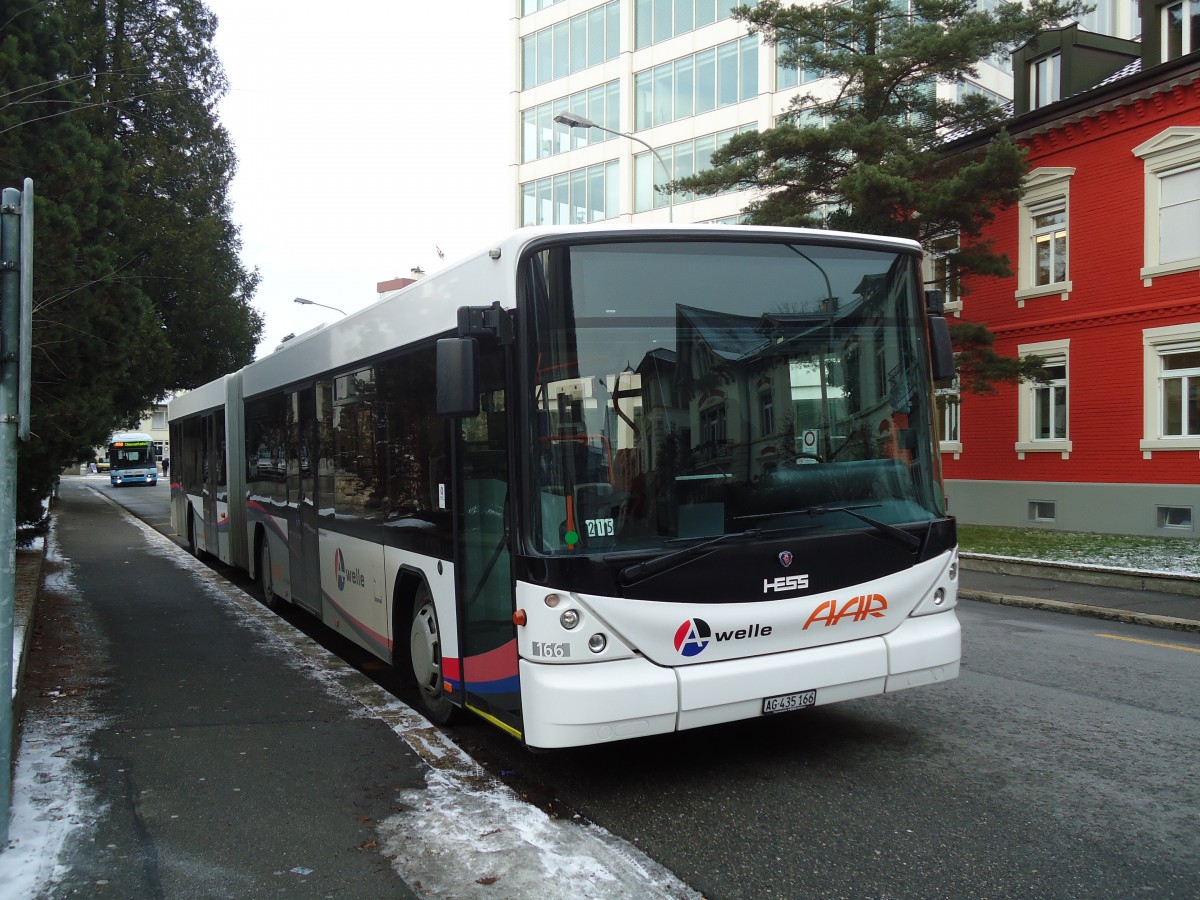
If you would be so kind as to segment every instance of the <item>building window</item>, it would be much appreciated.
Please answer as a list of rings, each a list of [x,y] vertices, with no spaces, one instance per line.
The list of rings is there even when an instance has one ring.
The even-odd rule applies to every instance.
[[[1030,521],[1039,522],[1052,522],[1056,521],[1056,503],[1053,501],[1039,501],[1035,500],[1028,503],[1028,517]]]
[[[1061,441],[1066,439],[1067,390],[1066,367],[1065,358],[1055,358],[1046,360],[1045,371],[1049,378],[1047,383],[1033,385],[1033,412],[1032,434],[1035,441]]]
[[[956,233],[932,239],[926,248],[925,263],[926,268],[925,277],[926,283],[933,289],[942,291],[944,304],[946,312],[956,312],[962,309],[961,295],[957,270],[951,263],[951,257],[960,247],[960,236]]]
[[[936,390],[936,403],[940,413],[936,420],[938,431],[939,448],[942,453],[954,453],[956,459],[961,452],[962,446],[960,428],[961,394],[957,377],[950,388],[940,388]]]
[[[1060,68],[1061,60],[1060,54],[1056,52],[1029,63],[1030,109],[1036,109],[1054,102],[1061,98],[1060,88],[1061,82]]]
[[[1041,209],[1031,209],[1034,270],[1034,284],[1041,286],[1066,282],[1067,244],[1067,217],[1065,200],[1059,200]]]
[[[1160,529],[1176,531],[1193,531],[1193,512],[1192,507],[1159,506],[1156,509],[1157,527]]]
[[[693,200],[696,196],[691,192],[679,192],[672,195],[657,189],[662,185],[712,168],[711,158],[714,152],[724,147],[735,134],[756,129],[756,125],[749,124],[660,148],[657,156],[647,151],[634,156],[634,170],[635,212],[643,212]]]
[[[1147,329],[1143,330],[1144,360],[1144,432],[1140,447],[1148,458],[1155,450],[1200,450],[1200,323]]]
[[[757,6],[757,0],[682,0],[637,0],[635,14],[635,48],[640,49],[704,27],[720,20],[728,19],[738,5]]]
[[[522,38],[522,89],[528,89],[616,58],[620,52],[619,32],[619,16],[620,0],[613,1],[548,27]]]
[[[636,73],[634,78],[635,100],[635,130],[642,130],[730,105],[752,98],[758,94],[758,36],[752,35]]]
[[[1019,458],[1030,452],[1060,452],[1065,460],[1072,448],[1069,438],[1069,339],[1018,345],[1018,356],[1042,356],[1048,379],[1047,383],[1031,382],[1022,383],[1018,395],[1018,440],[1015,446]]]
[[[615,160],[522,184],[522,226],[582,224],[613,218],[620,214],[618,162]]]
[[[1141,274],[1147,286],[1155,276],[1200,269],[1200,230],[1194,226],[1200,219],[1200,126],[1172,126],[1135,148],[1132,153],[1144,161],[1144,261]]]
[[[585,146],[615,139],[616,136],[596,128],[573,128],[554,121],[555,116],[568,113],[584,117],[612,131],[619,131],[619,81],[616,80],[527,109],[522,112],[522,162],[526,163],[562,153]]]
[[[1033,170],[1026,178],[1025,193],[1019,205],[1019,236],[1018,287],[1015,296],[1020,306],[1026,298],[1056,294],[1066,300],[1072,287],[1069,278],[1069,186],[1075,168],[1045,167]]]
[[[561,0],[523,0],[522,5],[522,15],[529,15],[535,12],[549,7],[563,1]]]
[[[759,395],[760,427],[760,435],[765,437],[773,434],[775,430],[773,400],[773,393],[768,389]]]
[[[1163,7],[1161,13],[1162,42],[1163,62],[1174,59],[1200,49],[1200,0],[1182,0]]]
[[[1168,438],[1200,435],[1200,348],[1185,347],[1177,349],[1159,349],[1161,371],[1160,382],[1162,436]]]

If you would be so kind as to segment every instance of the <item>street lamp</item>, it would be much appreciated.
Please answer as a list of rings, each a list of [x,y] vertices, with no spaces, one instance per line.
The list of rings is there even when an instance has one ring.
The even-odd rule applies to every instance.
[[[309,305],[316,306],[332,310],[344,316],[347,314],[340,309],[300,297],[294,297],[294,303],[302,305]]]
[[[610,134],[623,137],[643,145],[649,150],[662,168],[666,183],[671,181],[670,172],[664,161],[657,150],[644,140],[632,134],[616,131],[600,125],[585,117],[571,114],[562,114],[554,116],[554,121],[572,128],[594,128]],[[671,189],[668,201],[669,222],[673,224],[673,189]]]

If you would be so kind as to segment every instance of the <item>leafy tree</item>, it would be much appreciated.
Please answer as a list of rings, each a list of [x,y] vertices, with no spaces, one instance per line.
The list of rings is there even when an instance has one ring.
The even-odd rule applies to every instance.
[[[18,474],[18,523],[41,523],[41,504],[57,471],[87,457],[113,430],[134,423],[151,403],[173,389],[192,387],[249,361],[262,326],[259,314],[249,305],[258,276],[240,267],[238,231],[230,220],[226,190],[234,162],[228,139],[215,120],[212,108],[225,84],[210,44],[215,23],[200,2],[45,0],[0,0],[0,186],[19,186],[24,176],[34,179],[35,211],[32,440],[21,446]],[[183,39],[194,24],[193,44]],[[147,30],[132,34],[133,22]]]
[[[955,280],[971,274],[1009,275],[1011,263],[981,235],[996,210],[1017,201],[1027,169],[1023,153],[1001,126],[1007,114],[1002,105],[979,93],[954,101],[938,100],[934,90],[936,82],[962,84],[980,63],[1087,9],[1081,0],[1030,0],[1026,3],[999,2],[992,11],[977,9],[976,0],[861,0],[795,6],[775,0],[763,0],[755,8],[741,7],[734,14],[777,50],[779,65],[831,77],[816,83],[836,86],[831,94],[800,94],[777,127],[738,135],[712,157],[713,167],[668,187],[707,194],[731,188],[760,190],[745,210],[751,223],[819,227],[909,237],[925,244],[944,235],[962,235],[961,247],[948,253],[947,270]],[[973,386],[1037,374],[1041,361],[991,367],[998,354],[974,354]],[[980,150],[950,155],[941,151],[946,134],[996,127],[995,136]],[[979,334],[958,329],[958,337],[978,349]]]

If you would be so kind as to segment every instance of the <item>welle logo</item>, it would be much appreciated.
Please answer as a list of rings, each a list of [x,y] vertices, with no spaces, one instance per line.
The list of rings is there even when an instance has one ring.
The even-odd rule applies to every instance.
[[[333,565],[337,580],[338,591],[343,591],[347,583],[361,587],[365,586],[365,577],[359,568],[348,569],[345,557],[339,547],[335,551]]]
[[[694,657],[707,648],[710,642],[724,642],[770,636],[773,630],[772,626],[766,626],[756,623],[740,628],[714,632],[706,621],[698,618],[691,618],[683,622],[676,631],[674,639],[674,647],[683,657]]]

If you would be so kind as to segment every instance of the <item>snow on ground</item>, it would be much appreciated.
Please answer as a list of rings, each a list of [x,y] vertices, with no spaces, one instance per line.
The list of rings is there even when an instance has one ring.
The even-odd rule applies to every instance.
[[[13,772],[8,844],[0,854],[0,893],[11,898],[36,896],[39,887],[52,883],[65,874],[58,858],[70,834],[80,828],[89,827],[102,813],[73,761],[79,749],[104,722],[89,711],[86,698],[77,696],[65,701],[72,705],[69,713],[49,722],[28,717],[22,731]],[[45,590],[67,596],[77,593],[72,580],[72,566],[58,551],[53,519],[45,547],[47,560]]]
[[[473,759],[421,715],[353,669],[140,520],[122,511],[128,520],[142,531],[150,553],[168,558],[195,575],[199,586],[280,650],[282,660],[319,682],[334,696],[345,701],[348,713],[379,716],[429,767],[426,789],[399,796],[407,809],[378,824],[380,852],[390,857],[396,873],[419,895],[432,898],[518,896],[588,900],[700,898],[698,894],[635,847],[599,827],[550,817],[546,812],[521,800],[510,788],[485,772]],[[0,881],[3,897],[30,897],[62,876],[58,857],[70,832],[102,816],[70,761],[100,723],[84,716],[51,733],[42,722],[26,721],[14,784],[9,848],[0,854]],[[59,587],[66,592],[74,591],[68,575]]]

